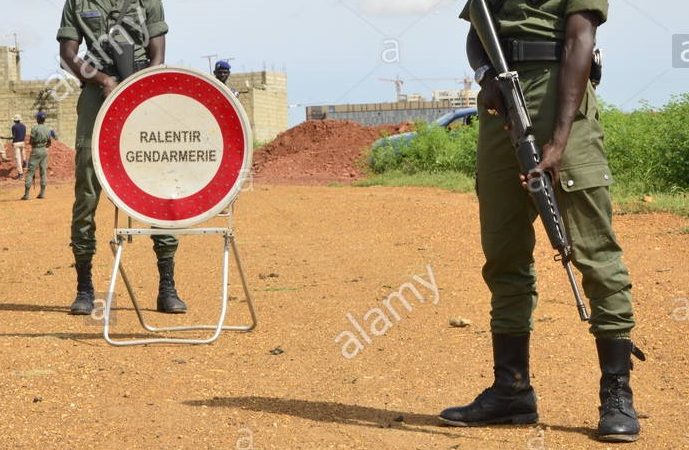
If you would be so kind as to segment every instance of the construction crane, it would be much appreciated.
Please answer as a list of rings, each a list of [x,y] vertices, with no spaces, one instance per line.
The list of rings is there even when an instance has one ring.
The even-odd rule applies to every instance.
[[[404,97],[402,93],[402,89],[404,85],[407,81],[411,82],[440,81],[450,81],[454,82],[458,84],[464,84],[464,91],[469,91],[472,89],[473,81],[470,77],[466,76],[462,79],[463,78],[414,78],[406,80],[401,79],[398,74],[396,79],[379,78],[380,81],[391,82],[395,84],[397,101],[401,101]]]
[[[396,96],[397,101],[401,101],[403,97],[402,90],[404,84],[404,80],[400,79],[398,74],[398,76],[394,79],[379,78],[380,81],[389,82],[391,82],[395,84]]]
[[[462,79],[458,78],[417,78],[410,81],[452,81],[458,84],[464,84],[464,90],[471,90],[474,81],[470,77],[466,76]]]

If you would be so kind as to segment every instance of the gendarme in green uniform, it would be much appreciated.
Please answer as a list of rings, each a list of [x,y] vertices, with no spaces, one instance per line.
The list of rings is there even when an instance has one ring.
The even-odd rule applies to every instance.
[[[44,124],[38,124],[33,126],[30,133],[32,145],[31,153],[28,165],[27,175],[25,181],[25,188],[28,193],[35,175],[36,168],[39,168],[41,192],[40,196],[43,197],[47,183],[48,153],[46,146],[50,138],[50,128]]]
[[[76,178],[71,237],[71,243],[76,261],[90,261],[96,250],[95,229],[95,213],[101,191],[93,166],[91,150],[91,140],[96,117],[104,101],[102,90],[99,86],[89,83],[84,86],[77,105],[78,118],[76,138]],[[67,0],[64,7],[61,23],[57,35],[58,41],[62,40],[85,41],[89,52],[85,58],[100,70],[111,75],[115,74],[114,68],[102,51],[102,43],[106,41],[109,31],[118,21],[123,0]],[[135,42],[135,58],[138,63],[145,63],[147,59],[145,45],[149,39],[165,34],[169,30],[164,18],[164,11],[161,0],[133,0],[124,19],[119,22]],[[159,259],[173,257],[177,247],[177,240],[171,236],[153,237],[155,251]]]
[[[583,288],[591,304],[591,332],[597,337],[628,337],[634,324],[628,271],[621,259],[622,253],[611,226],[612,210],[608,187],[613,181],[604,152],[602,131],[594,88],[589,84],[574,123],[568,144],[563,156],[557,196],[574,250],[574,263],[583,276]],[[537,214],[528,193],[519,185],[519,170],[514,152],[501,118],[489,115],[482,105],[479,95],[480,128],[477,161],[477,186],[480,208],[482,244],[486,259],[483,276],[492,294],[491,326],[494,333],[517,335],[527,333],[532,329],[531,317],[538,300],[533,254],[535,239],[533,224]],[[566,15],[589,10],[598,15],[602,24],[607,18],[608,0],[516,0],[496,1],[490,3],[500,39],[517,38],[527,40],[564,40]],[[538,143],[542,148],[552,137],[558,104],[558,62],[523,62],[512,64],[511,69],[519,72]],[[469,12],[467,4],[460,17],[468,20]]]
[[[612,181],[603,147],[603,136],[595,94],[590,82],[585,86],[574,79],[559,85],[562,56],[573,55],[576,61],[566,59],[575,76],[587,71],[587,53],[592,51],[597,27],[607,19],[608,0],[488,0],[509,67],[519,73],[538,145],[542,148],[566,128],[555,130],[555,122],[562,111],[570,121],[568,110],[577,108],[558,97],[560,88],[583,95],[560,165],[560,183],[554,187],[573,252],[573,262],[582,274],[584,291],[591,304],[590,330],[595,336],[600,370],[598,439],[607,442],[630,442],[638,439],[641,429],[634,406],[630,382],[631,354],[645,358],[628,337],[634,324],[628,271],[621,259],[622,253],[611,227],[612,211],[608,188]],[[539,421],[537,398],[530,374],[530,342],[533,311],[538,300],[533,254],[535,243],[534,223],[537,213],[530,194],[522,187],[517,159],[502,118],[488,113],[483,98],[492,108],[499,93],[499,81],[485,79],[478,100],[480,117],[477,162],[477,193],[479,198],[482,246],[486,259],[483,276],[491,292],[491,321],[494,382],[470,403],[445,409],[439,414],[443,423],[455,426],[502,424],[531,424]],[[466,44],[479,80],[490,65],[480,50],[480,35],[486,32],[486,21],[476,18]],[[563,275],[561,290],[567,303],[572,300]],[[470,0],[472,14],[480,13],[478,0]],[[470,9],[466,8],[460,17],[468,18]],[[572,53],[562,51],[565,40]]]

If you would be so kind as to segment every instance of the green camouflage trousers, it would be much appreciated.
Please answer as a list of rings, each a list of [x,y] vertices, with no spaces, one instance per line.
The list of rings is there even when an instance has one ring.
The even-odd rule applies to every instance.
[[[39,168],[40,180],[40,185],[44,188],[47,184],[48,153],[46,147],[36,147],[32,148],[30,158],[29,158],[27,174],[25,180],[25,187],[29,189],[34,179],[36,169]]]
[[[96,230],[95,215],[101,192],[101,187],[98,181],[93,164],[91,144],[92,135],[97,115],[104,100],[101,89],[97,86],[88,83],[82,91],[77,105],[78,119],[77,127],[75,201],[73,207],[71,230],[71,246],[76,261],[90,261],[96,250]],[[152,236],[153,242],[153,247],[158,259],[174,257],[178,244],[177,238],[170,236]]]
[[[635,324],[632,307],[631,284],[627,268],[621,259],[622,252],[611,226],[612,210],[608,186],[613,182],[603,149],[603,137],[594,90],[590,84],[576,118],[568,146],[563,157],[560,182],[555,188],[565,225],[573,247],[573,263],[582,274],[584,291],[590,302],[591,314],[590,331],[597,337],[627,337]],[[477,193],[479,198],[482,246],[486,259],[482,274],[491,292],[491,328],[493,333],[510,334],[525,334],[533,328],[532,315],[538,300],[533,253],[535,242],[534,222],[537,218],[537,213],[528,192],[521,186],[515,152],[500,118],[488,115],[484,107],[479,107],[480,125],[477,161]],[[542,147],[552,136],[557,107],[558,64],[527,63],[517,67],[523,86],[526,100],[535,127],[538,144]],[[572,304],[572,314],[575,315],[574,298],[567,298]],[[563,269],[562,280],[569,288]]]

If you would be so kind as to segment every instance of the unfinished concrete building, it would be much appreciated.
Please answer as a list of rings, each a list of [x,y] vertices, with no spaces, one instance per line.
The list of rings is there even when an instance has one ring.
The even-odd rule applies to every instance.
[[[19,114],[29,129],[35,123],[34,116],[39,110],[47,112],[47,125],[56,130],[60,136],[60,140],[70,146],[74,146],[76,125],[76,106],[79,91],[77,83],[71,80],[62,79],[63,85],[57,75],[47,80],[33,81],[22,80],[21,73],[21,54],[18,48],[10,47],[0,47],[0,136],[6,137],[11,135],[10,130],[13,123],[13,116]],[[64,89],[60,96],[54,95],[56,90]]]
[[[21,51],[12,47],[0,47],[0,136],[9,137],[14,114],[20,114],[26,126],[33,125],[35,112],[41,110],[48,114],[47,124],[58,132],[61,141],[70,146],[74,147],[77,115],[76,110],[77,101],[81,91],[77,81],[63,77],[56,66],[56,73],[47,80],[31,81],[23,81],[21,75]],[[287,78],[286,73],[262,71],[258,72],[233,74],[229,84],[241,93],[240,100],[247,113],[256,141],[263,143],[269,141],[288,128],[288,107]]]
[[[240,101],[249,118],[256,142],[263,143],[271,141],[280,133],[288,129],[288,101],[287,74],[280,72],[261,71],[256,72],[232,74],[228,84],[233,88],[240,92]]]
[[[414,122],[421,121],[430,123],[443,115],[456,109],[476,107],[477,92],[472,89],[472,80],[464,79],[464,89],[458,90],[437,90],[433,92],[433,99],[428,101],[418,94],[409,95],[401,93],[400,85],[401,79],[385,81],[396,81],[398,85],[398,102],[382,103],[310,106],[306,108],[306,120],[351,120],[367,126],[374,126],[388,124],[396,124],[408,121]]]

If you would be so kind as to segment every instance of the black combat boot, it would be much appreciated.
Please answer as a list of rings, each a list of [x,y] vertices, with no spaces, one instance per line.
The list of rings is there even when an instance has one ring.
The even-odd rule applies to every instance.
[[[40,189],[40,191],[37,197],[39,199],[45,199],[45,195],[46,187],[45,185],[42,185]]]
[[[77,294],[75,299],[70,308],[70,313],[73,315],[89,315],[93,312],[95,298],[91,272],[92,266],[91,261],[83,261],[81,262],[76,262],[75,267],[77,274]]]
[[[159,293],[157,299],[157,311],[165,313],[176,314],[181,314],[186,312],[187,308],[185,304],[179,297],[175,287],[174,274],[174,262],[172,258],[158,259],[158,268],[160,277],[159,288]]]
[[[516,336],[501,334],[493,334],[494,375],[495,380],[492,386],[484,391],[470,404],[463,406],[450,408],[441,412],[440,419],[443,423],[454,426],[480,426],[494,424],[529,424],[538,422],[537,404],[535,393],[530,384],[529,371],[529,342],[530,334]]]
[[[630,339],[622,339],[598,338],[596,342],[602,376],[600,382],[600,419],[598,427],[599,440],[611,442],[630,442],[635,441],[639,438],[640,426],[633,404],[633,395],[630,385],[631,355],[634,347]]]
[[[30,198],[30,187],[25,187],[25,192],[21,200],[29,200]]]

